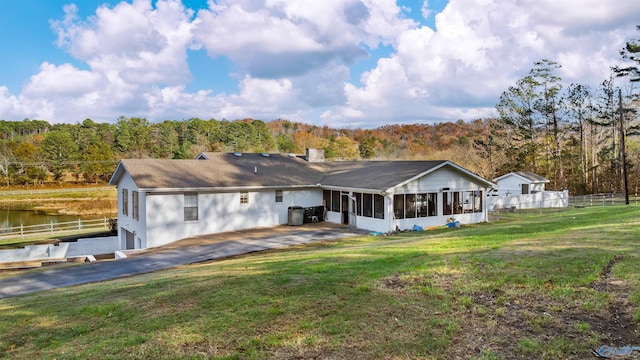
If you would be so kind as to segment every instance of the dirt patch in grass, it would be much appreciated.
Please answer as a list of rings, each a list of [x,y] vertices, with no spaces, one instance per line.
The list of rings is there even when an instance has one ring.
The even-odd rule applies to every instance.
[[[395,275],[390,277],[384,278],[381,280],[381,284],[383,288],[391,290],[395,290],[399,291],[402,290],[411,285],[411,282],[408,281],[404,279],[400,278],[399,274],[395,274]]]
[[[457,283],[456,277],[446,274],[402,275],[398,274],[381,279],[379,284],[382,289],[400,294],[420,289],[415,293],[422,293],[454,304],[452,311],[458,319],[459,330],[451,342],[444,358],[548,358],[581,359],[593,356],[590,352],[604,345],[618,347],[638,345],[640,337],[640,326],[634,319],[634,306],[629,302],[630,288],[624,281],[611,277],[611,269],[624,257],[616,255],[603,269],[598,280],[586,287],[558,289],[550,282],[536,289],[520,285],[509,285],[504,288],[478,291],[466,291]],[[569,292],[563,296],[562,291]],[[640,356],[635,353],[631,356]]]
[[[634,310],[632,305],[629,300],[630,292],[629,288],[624,281],[612,277],[611,272],[616,263],[623,260],[623,256],[619,255],[613,258],[605,267],[600,275],[600,279],[590,284],[590,287],[597,291],[610,295],[610,301],[606,312],[607,317],[599,321],[593,326],[601,333],[603,342],[607,344],[619,346],[635,345],[639,342],[640,336],[640,331],[637,324],[634,321]]]

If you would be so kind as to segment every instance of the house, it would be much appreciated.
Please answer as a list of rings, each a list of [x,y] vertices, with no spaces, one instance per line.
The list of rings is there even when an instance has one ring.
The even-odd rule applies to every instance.
[[[324,152],[310,149],[304,157],[276,154],[201,153],[196,160],[121,159],[109,183],[118,187],[118,232],[122,249],[137,249],[159,246],[184,238],[196,235],[287,224],[291,209],[324,206],[327,221],[345,224],[372,231],[383,232],[410,229],[415,225],[425,227],[445,224],[452,217],[464,224],[488,221],[485,196],[494,184],[449,161],[360,161],[324,162]]]
[[[526,171],[520,172],[511,172],[501,176],[493,180],[497,185],[498,195],[522,195],[533,194],[545,191],[545,184],[549,182],[549,180],[532,172]]]

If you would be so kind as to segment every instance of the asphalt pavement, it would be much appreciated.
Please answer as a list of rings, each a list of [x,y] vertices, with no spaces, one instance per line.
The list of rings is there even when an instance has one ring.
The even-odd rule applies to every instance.
[[[31,293],[143,274],[189,264],[211,261],[259,251],[315,242],[333,240],[366,234],[369,232],[325,222],[300,226],[280,226],[269,228],[199,236],[157,248],[147,250],[119,260],[101,261],[68,267],[52,267],[46,270],[25,272],[0,279],[0,299]]]

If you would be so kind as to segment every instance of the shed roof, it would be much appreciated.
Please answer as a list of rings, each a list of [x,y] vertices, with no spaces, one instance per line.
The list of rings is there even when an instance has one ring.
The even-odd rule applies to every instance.
[[[497,182],[509,176],[517,176],[532,183],[547,183],[550,181],[549,180],[532,172],[526,171],[521,171],[519,172],[511,172],[494,179],[494,182]]]

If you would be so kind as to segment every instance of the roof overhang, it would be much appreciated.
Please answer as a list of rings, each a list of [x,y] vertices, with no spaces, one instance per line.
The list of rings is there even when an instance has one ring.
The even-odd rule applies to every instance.
[[[501,180],[510,176],[514,176],[519,178],[529,183],[534,184],[540,184],[547,183],[551,182],[547,179],[539,180],[533,180],[525,177],[521,175],[516,172],[511,172],[494,179],[492,181],[497,182]]]
[[[347,187],[331,185],[324,185],[320,184],[320,187],[324,190],[332,190],[339,191],[352,192],[381,194],[385,194],[385,190],[377,189],[356,188],[354,187]]]
[[[283,186],[245,186],[223,187],[201,187],[179,188],[139,188],[138,191],[147,193],[149,195],[155,194],[182,193],[187,192],[210,193],[236,192],[239,191],[266,190],[291,190],[314,189],[319,189],[319,185],[287,185]]]
[[[396,185],[384,191],[387,192],[392,192],[395,188],[403,186],[409,183],[427,175],[447,166],[451,167],[456,170],[477,181],[484,184],[486,188],[496,187],[497,185],[468,170],[452,162],[447,160],[442,163],[427,170],[419,174]]]
[[[123,174],[127,171],[125,166],[122,160],[120,160],[109,181],[109,185],[112,186],[117,186],[119,181]]]

